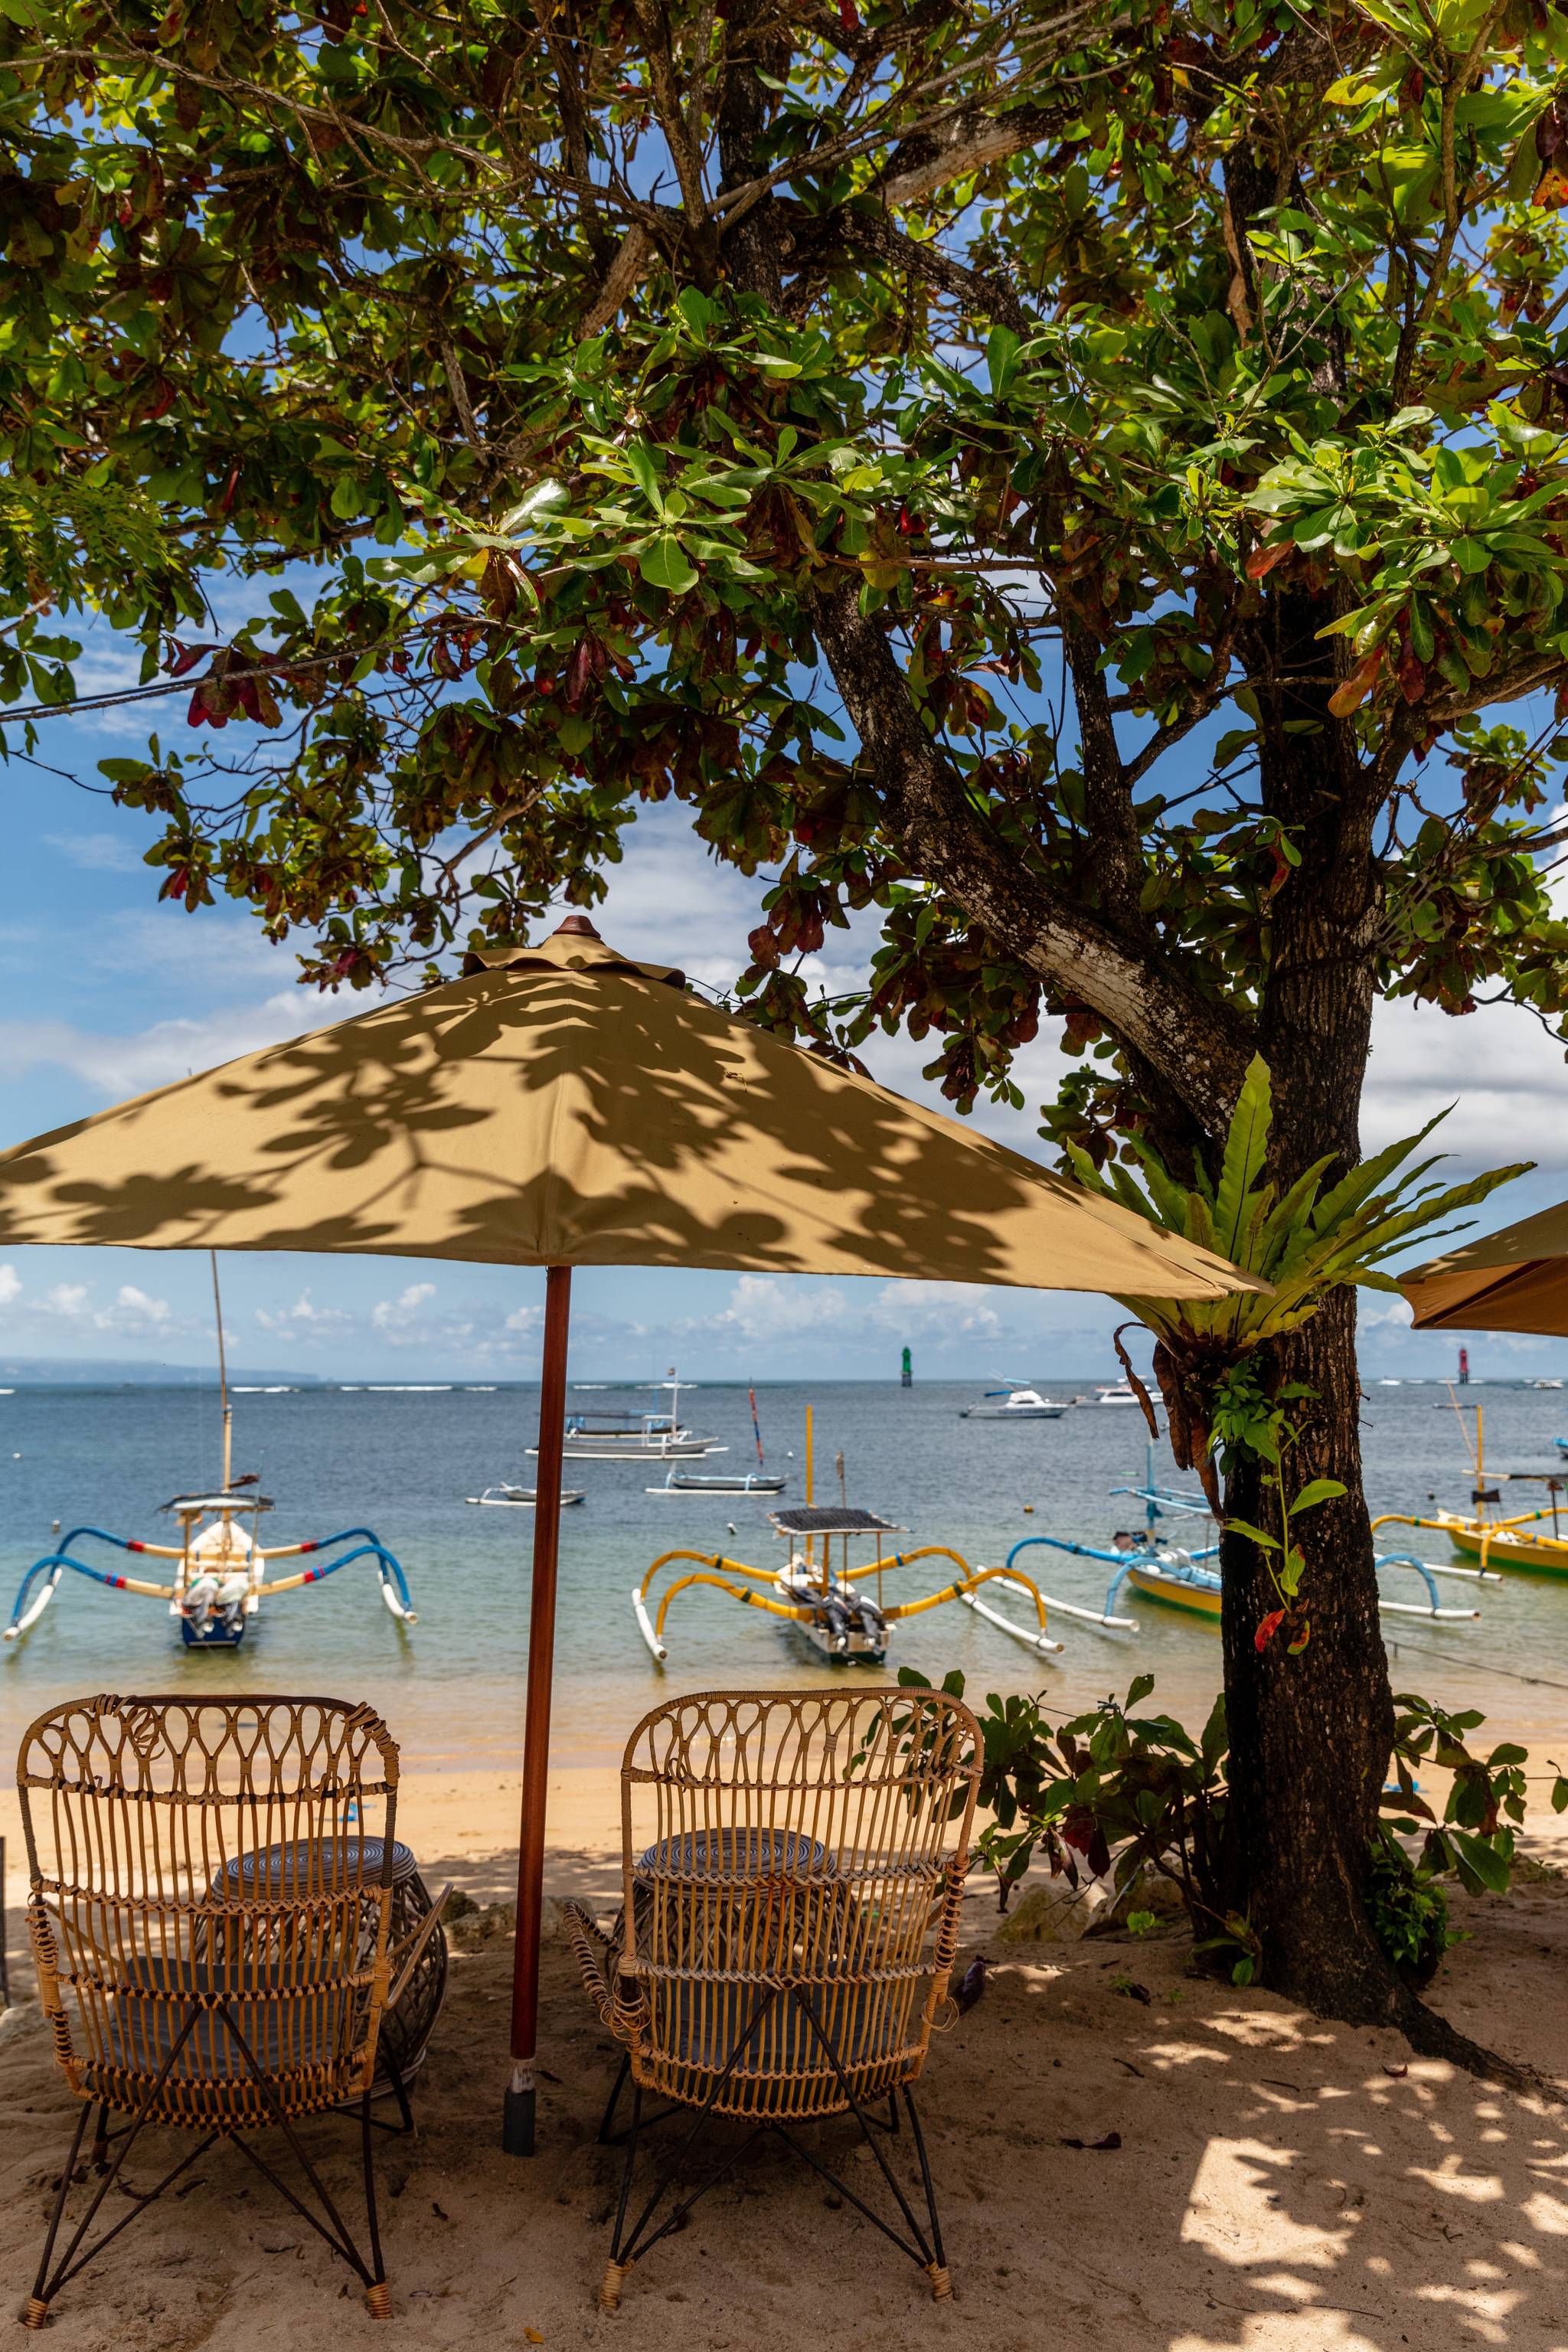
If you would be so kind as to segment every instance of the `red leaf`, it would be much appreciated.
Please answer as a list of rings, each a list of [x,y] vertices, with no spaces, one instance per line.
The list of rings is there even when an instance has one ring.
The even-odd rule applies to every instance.
[[[861,28],[860,20],[852,0],[837,0],[837,13],[842,28],[848,34],[858,34]]]
[[[1288,539],[1258,547],[1247,559],[1245,569],[1247,578],[1255,582],[1260,580],[1294,551],[1294,541]]]
[[[184,676],[205,657],[216,650],[213,646],[203,645],[188,646],[177,639],[171,639],[169,656],[164,665],[171,677],[177,677]]]
[[[1256,1630],[1254,1639],[1256,1651],[1260,1654],[1264,1652],[1287,1614],[1286,1610],[1279,1609],[1268,1613],[1260,1621]]]

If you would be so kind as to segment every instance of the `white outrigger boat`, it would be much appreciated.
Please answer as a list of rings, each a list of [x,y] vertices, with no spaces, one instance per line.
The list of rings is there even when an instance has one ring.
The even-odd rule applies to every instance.
[[[668,1382],[655,1384],[672,1391],[669,1411],[633,1414],[611,1408],[570,1412],[565,1418],[563,1459],[574,1461],[695,1458],[729,1450],[680,1423],[679,1409],[679,1381],[672,1375]],[[530,1457],[538,1458],[537,1444],[527,1448]]]
[[[521,1486],[502,1481],[486,1488],[480,1495],[465,1496],[464,1501],[471,1506],[532,1508],[537,1507],[538,1492],[536,1488]],[[581,1504],[584,1498],[584,1490],[563,1490],[559,1498],[562,1507]]]
[[[237,1648],[260,1610],[262,1600],[315,1584],[363,1557],[375,1560],[382,1599],[393,1617],[408,1627],[418,1622],[403,1567],[373,1530],[358,1526],[328,1537],[287,1545],[263,1546],[259,1539],[261,1515],[274,1507],[249,1478],[233,1479],[231,1415],[216,1255],[212,1272],[217,1319],[224,1477],[216,1491],[177,1496],[162,1507],[180,1523],[180,1542],[165,1544],[132,1539],[88,1524],[73,1528],[26,1571],[4,1639],[10,1643],[25,1635],[40,1619],[68,1570],[104,1587],[165,1601],[187,1649]],[[174,1563],[168,1582],[110,1571],[76,1556],[75,1547],[89,1540],[111,1546],[125,1553]],[[270,1573],[278,1562],[335,1552],[305,1569],[279,1577]]]
[[[971,1420],[1007,1422],[1057,1420],[1071,1409],[1068,1403],[1053,1401],[1042,1396],[1037,1389],[1025,1386],[987,1391],[980,1402],[960,1409],[960,1417]]]
[[[906,1530],[871,1512],[847,1506],[815,1507],[812,1502],[812,1415],[806,1418],[805,1507],[771,1512],[769,1523],[789,1548],[784,1565],[761,1569],[725,1556],[679,1548],[656,1558],[631,1596],[637,1624],[655,1661],[662,1665],[668,1657],[664,1631],[671,1601],[693,1587],[713,1587],[745,1605],[794,1623],[818,1656],[834,1664],[880,1666],[886,1662],[891,1629],[898,1621],[958,1601],[1038,1654],[1058,1654],[1062,1647],[1047,1633],[1046,1605],[1026,1577],[997,1569],[973,1568],[951,1548],[935,1544],[884,1555],[883,1538]],[[889,1605],[883,1599],[883,1578],[925,1559],[951,1560],[960,1573],[939,1591]],[[980,1588],[995,1581],[1035,1601],[1036,1625],[1020,1624],[978,1598]],[[847,1554],[851,1540],[875,1541],[875,1558],[851,1578]],[[652,1587],[660,1571],[677,1563],[691,1564],[663,1590],[653,1614]],[[840,1562],[836,1568],[831,1555],[834,1538],[841,1539]],[[875,1595],[867,1588],[875,1576]]]
[[[737,1472],[707,1475],[691,1474],[671,1467],[664,1480],[644,1489],[650,1495],[684,1495],[743,1496],[751,1494],[778,1495],[784,1491],[788,1481],[784,1474]]]
[[[759,1468],[754,1472],[731,1472],[710,1475],[693,1474],[672,1465],[663,1481],[644,1490],[652,1495],[707,1495],[718,1496],[783,1493],[788,1480],[784,1473],[767,1473],[754,1389],[748,1391]]]

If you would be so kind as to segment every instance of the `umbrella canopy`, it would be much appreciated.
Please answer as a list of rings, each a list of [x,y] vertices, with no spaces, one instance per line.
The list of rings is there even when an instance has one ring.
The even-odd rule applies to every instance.
[[[1435,1260],[1400,1277],[1400,1286],[1414,1308],[1414,1327],[1418,1329],[1486,1329],[1549,1335],[1568,1334],[1568,1202],[1541,1213]]]
[[[526,1706],[511,2048],[502,2145],[532,2153],[538,1973],[571,1266],[629,1265],[904,1277],[1199,1298],[1268,1287],[1216,1257],[975,1134],[728,1015],[686,990],[679,973],[636,964],[608,948],[584,918],[569,918],[543,945],[482,960],[460,979],[176,1083],[0,1154],[0,1243],[392,1255],[548,1266]]]
[[[1225,1262],[973,1132],[731,1017],[680,986],[680,975],[630,963],[572,918],[552,939],[449,983],[175,1083],[0,1154],[0,1244],[54,1244],[402,1255],[521,1265],[638,1265],[870,1276],[1205,1297],[1255,1286]]]

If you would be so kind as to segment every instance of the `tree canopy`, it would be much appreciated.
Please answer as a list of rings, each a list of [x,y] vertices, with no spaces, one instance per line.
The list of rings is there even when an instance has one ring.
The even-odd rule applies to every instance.
[[[1263,977],[1311,824],[1314,772],[1376,872],[1363,927],[1377,984],[1459,1011],[1498,987],[1561,1019],[1564,945],[1534,858],[1553,729],[1500,722],[1499,707],[1568,679],[1563,202],[1568,192],[1568,11],[1539,5],[997,6],[544,5],[97,6],[12,0],[0,40],[0,122],[7,148],[0,394],[9,725],[72,699],[71,648],[56,618],[89,607],[141,645],[150,699],[180,682],[146,760],[109,763],[121,799],[165,813],[163,891],[194,907],[226,891],[305,934],[312,976],[363,986],[401,955],[522,932],[553,892],[590,905],[639,804],[676,793],[717,855],[766,877],[744,989],[758,1017],[853,1048],[874,1020],[932,1033],[945,1090],[966,1107],[1052,1010],[1089,1055],[1052,1116],[1094,1152],[1131,1116],[1222,1121],[1258,1035]],[[874,905],[883,931],[869,999],[828,1013],[793,971],[848,909]],[[247,583],[250,617],[216,638],[206,597],[224,574],[223,610]]]
[[[592,907],[639,807],[676,795],[715,855],[757,878],[758,919],[739,993],[754,1018],[848,1055],[880,1024],[932,1039],[933,1070],[961,1109],[985,1090],[1022,1108],[1012,1057],[1054,1014],[1073,1059],[1047,1124],[1091,1171],[1132,1139],[1179,1184],[1211,1182],[1255,1057],[1269,1070],[1268,1185],[1288,1201],[1352,1168],[1375,997],[1409,994],[1457,1013],[1501,993],[1564,1031],[1568,937],[1549,894],[1568,667],[1568,7],[1549,0],[587,0],[5,1],[0,27],[5,243],[0,307],[0,724],[16,757],[73,707],[76,615],[142,646],[143,698],[158,730],[145,758],[105,763],[121,802],[161,814],[163,895],[248,902],[330,989],[526,935],[552,897]],[[1475,2062],[1395,1981],[1366,1917],[1369,1853],[1394,1727],[1359,1459],[1352,1297],[1270,1341],[1258,1399],[1291,1398],[1312,1639],[1256,1644],[1275,1586],[1255,1540],[1257,1466],[1232,1471],[1224,1577],[1231,1901],[1271,1981],[1344,2017],[1397,2020]],[[813,999],[800,961],[858,910],[878,928],[868,987],[838,1005]]]

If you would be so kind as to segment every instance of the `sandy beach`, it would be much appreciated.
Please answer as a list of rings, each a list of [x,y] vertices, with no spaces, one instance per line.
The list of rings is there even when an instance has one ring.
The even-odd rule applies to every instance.
[[[432,2346],[593,2343],[777,2352],[805,2341],[853,2352],[900,2352],[911,2336],[1003,2352],[1437,2352],[1467,2344],[1564,2352],[1568,2338],[1568,2128],[1565,2111],[1413,2057],[1399,2037],[1321,2024],[1270,1995],[1193,1977],[1184,1933],[1022,1943],[1003,1934],[987,1888],[973,1886],[957,1969],[986,1954],[984,1997],[933,2048],[922,2093],[956,2297],[934,2307],[918,2273],[849,2210],[832,2210],[816,2178],[764,2147],[631,2277],[617,2317],[595,2309],[619,2163],[594,2137],[617,2054],[583,1998],[570,1952],[555,1932],[544,1955],[541,2155],[531,2163],[503,2158],[496,2142],[507,2033],[510,1947],[503,1915],[457,1925],[450,1990],[416,2096],[417,2135],[380,2147],[395,2339]],[[380,2340],[344,2271],[236,2155],[213,2151],[188,2193],[157,2205],[58,2301],[51,2336],[63,2352],[258,2352]],[[1467,2032],[1568,2080],[1568,1881],[1562,1847],[1542,1842],[1509,1897],[1454,1903],[1463,1930],[1432,1996]],[[0,2022],[0,2254],[12,2308],[20,2308],[75,2116],[32,1996],[12,1910],[13,2009]],[[510,1892],[516,1848],[493,1837],[496,1820],[516,1815],[516,1776],[411,1775],[401,1819],[432,1881],[455,1876],[482,1906]],[[617,1776],[586,1768],[553,1775],[547,1887],[609,1910],[616,1901]],[[358,2139],[344,2125],[316,2120],[307,2140],[334,2190],[353,2190]],[[869,2167],[839,2126],[824,2148],[863,2188]]]

